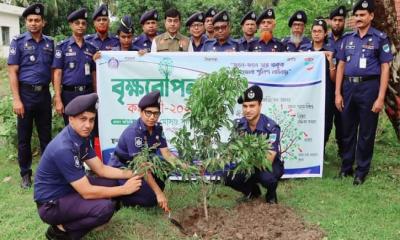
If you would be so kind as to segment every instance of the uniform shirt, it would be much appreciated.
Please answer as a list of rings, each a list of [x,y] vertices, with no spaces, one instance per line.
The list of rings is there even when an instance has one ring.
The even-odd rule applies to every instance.
[[[337,58],[342,61],[346,62],[344,74],[346,76],[362,76],[381,75],[381,64],[390,62],[393,58],[390,48],[389,41],[386,34],[372,27],[370,27],[366,35],[362,39],[357,32],[348,33],[343,40],[339,52],[338,50]],[[366,61],[365,66],[362,66],[364,60]]]
[[[51,66],[54,54],[54,43],[53,39],[47,36],[43,35],[39,43],[34,40],[30,32],[25,32],[25,33],[15,37],[11,42],[8,60],[8,65],[19,65],[18,76],[19,81],[26,84],[37,85],[49,85],[51,78]]]
[[[259,39],[257,38],[253,38],[248,41],[247,41],[245,37],[241,37],[241,38],[237,40],[239,47],[239,51],[245,51],[245,52],[249,51],[249,47],[250,45],[253,41],[257,41]]]
[[[101,39],[97,33],[93,34],[87,35],[85,37],[85,41],[86,41],[97,47],[99,50],[104,51],[109,51],[111,50],[116,51],[120,50],[118,49],[119,43],[119,39],[115,36],[114,36],[109,33],[108,32],[108,36],[103,40]]]
[[[92,84],[92,77],[91,73],[95,70],[95,63],[93,60],[93,54],[95,54],[98,49],[94,46],[88,42],[84,41],[81,49],[76,43],[74,37],[71,37],[57,44],[56,49],[55,56],[53,62],[52,67],[58,69],[62,69],[62,84],[70,86],[87,85]]]
[[[207,36],[203,35],[201,37],[200,44],[197,46],[196,47],[192,37],[190,39],[190,43],[192,46],[194,52],[200,52],[206,40],[208,39]]]
[[[119,139],[116,147],[113,156],[107,164],[114,167],[121,167],[126,165],[128,161],[131,161],[137,154],[141,152],[142,148],[146,145],[151,148],[155,144],[159,144],[156,149],[167,148],[167,143],[164,135],[163,130],[161,123],[157,123],[154,127],[151,136],[143,122],[139,117],[139,119],[126,128],[121,135]]]
[[[290,37],[285,37],[287,38],[282,39],[282,44],[284,45],[285,51],[290,52],[298,52],[300,48],[300,46],[311,42],[311,40],[309,38],[305,37],[304,36],[298,47],[296,49],[296,45],[291,41]]]
[[[69,124],[48,144],[42,156],[37,169],[34,182],[34,200],[40,203],[44,203],[52,200],[56,200],[75,191],[70,183],[80,179],[85,176],[85,170],[83,164],[84,161],[94,158],[96,156],[95,152],[91,146],[89,138],[81,138]]]
[[[337,54],[340,49],[341,44],[346,33],[343,33],[345,34],[338,39],[336,41],[332,32],[328,34],[328,42],[331,48],[331,50],[334,54],[334,64],[337,65],[339,61],[337,58]]]
[[[164,33],[159,35],[153,39],[151,47],[151,52],[193,52],[193,48],[188,37],[185,36],[180,33],[178,33],[173,37],[167,32]]]
[[[316,51],[313,47],[313,43],[308,43],[301,46],[300,47],[300,51],[304,52],[309,51]],[[327,58],[325,58],[326,60],[326,72],[325,70],[326,80],[327,82],[331,83],[330,73],[329,66],[329,62]],[[330,44],[329,42],[325,44],[324,44],[322,48],[319,50],[317,51],[329,51],[333,52],[334,50]],[[325,85],[328,86],[328,84]]]
[[[236,128],[239,133],[245,133],[254,134],[261,135],[259,134],[265,135],[268,139],[269,144],[271,144],[271,149],[267,150],[272,150],[276,152],[278,157],[279,156],[280,148],[280,129],[279,125],[265,115],[261,114],[256,126],[256,129],[253,131],[251,130],[247,120],[245,117],[240,118],[235,120],[236,124]]]
[[[249,45],[248,51],[251,52],[283,52],[285,51],[285,47],[284,46],[278,39],[274,38],[273,38],[267,43],[260,39],[255,40],[257,41],[252,41]]]
[[[201,50],[201,52],[235,52],[239,51],[239,46],[237,42],[233,39],[232,38],[228,38],[228,40],[224,43],[221,46],[220,43],[215,39],[210,39],[206,40]]]
[[[135,38],[133,42],[133,49],[137,51],[142,50],[147,50],[147,52],[149,52],[151,51],[152,41],[146,34],[142,33],[142,34]]]

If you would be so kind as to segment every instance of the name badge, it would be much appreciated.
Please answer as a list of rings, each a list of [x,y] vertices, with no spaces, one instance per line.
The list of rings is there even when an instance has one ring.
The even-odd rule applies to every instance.
[[[90,67],[89,63],[86,63],[85,66],[85,75],[90,75]]]
[[[367,66],[367,59],[365,57],[361,57],[363,58],[360,58],[359,64],[359,68],[361,69],[365,69]]]

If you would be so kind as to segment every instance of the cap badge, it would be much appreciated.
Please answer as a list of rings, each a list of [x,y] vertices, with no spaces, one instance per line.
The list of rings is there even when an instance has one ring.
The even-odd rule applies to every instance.
[[[297,15],[297,19],[302,19],[302,15],[300,13],[298,14]]]
[[[252,90],[248,92],[248,98],[250,99],[254,99],[255,95],[255,94]]]
[[[35,13],[38,14],[41,12],[39,7],[36,7],[35,9]]]
[[[361,6],[363,7],[361,8],[368,8],[368,6],[369,6],[367,1],[364,1]]]
[[[272,16],[272,11],[270,10],[267,12],[268,16]]]
[[[201,15],[199,15],[198,18],[199,20],[203,20],[203,16]]]
[[[84,15],[85,18],[87,18],[87,12],[85,12]]]
[[[158,18],[158,16],[156,12],[154,15],[154,18]]]
[[[340,9],[339,12],[339,14],[343,14],[344,13],[343,9]]]
[[[223,15],[223,20],[227,21],[226,20],[228,19],[227,15]]]
[[[251,16],[252,19],[255,19],[256,18],[255,13],[252,13]]]
[[[211,15],[215,15],[215,11],[213,9],[211,12]]]
[[[102,10],[102,15],[106,15],[107,11],[106,13],[106,10]]]
[[[323,23],[321,19],[318,23],[320,25],[324,24]]]

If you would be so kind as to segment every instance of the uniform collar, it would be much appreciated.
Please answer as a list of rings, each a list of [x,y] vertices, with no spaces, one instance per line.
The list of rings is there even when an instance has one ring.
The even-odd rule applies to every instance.
[[[375,30],[371,25],[368,30],[366,35],[364,37],[366,36],[373,35],[375,31]],[[357,29],[355,32],[354,30],[354,34],[358,36],[359,37],[360,37],[359,32]]]
[[[94,36],[95,34],[94,39],[99,39],[100,41],[105,41],[110,38],[111,39],[113,37],[111,33],[108,32],[106,38],[103,40],[101,40],[101,39],[98,33],[97,32],[94,34]]]
[[[267,120],[265,116],[262,114],[260,114],[260,117],[256,125],[256,129],[255,130],[256,132],[259,131],[263,132],[265,129],[265,125]],[[247,131],[251,132],[251,130],[248,123],[247,119],[244,117],[242,118],[243,126]]]
[[[147,127],[144,123],[140,117],[137,121],[137,125],[140,132],[143,133],[147,132]]]
[[[273,37],[268,43],[271,43],[269,42],[274,43],[280,42],[279,41],[279,40]],[[264,42],[262,39],[258,38],[257,41],[260,42]]]
[[[200,38],[200,43],[204,43],[207,39],[207,37],[203,34]],[[193,40],[193,38],[191,35],[190,39]]]
[[[257,39],[255,38],[257,37],[252,36],[254,37],[252,38],[248,41],[247,40],[243,35],[239,40],[239,43],[250,42],[251,42]]]
[[[28,31],[24,33],[24,35],[25,39],[29,41],[30,40],[34,40],[31,33]],[[45,39],[45,37],[42,32],[41,37],[41,38],[39,42],[40,42]]]
[[[232,44],[233,40],[231,37],[227,37],[229,38],[221,45],[217,39],[212,39],[215,40],[215,45],[222,46]]]
[[[68,46],[70,46],[74,44],[74,43],[78,46],[80,45],[77,45],[74,37],[72,35],[68,40]],[[83,37],[83,41],[82,48],[86,43],[86,42],[84,38]]]
[[[89,141],[89,138],[84,138],[78,135],[74,129],[73,129],[71,125],[67,125],[67,131],[71,139],[76,146],[79,146],[83,144],[84,142]]]

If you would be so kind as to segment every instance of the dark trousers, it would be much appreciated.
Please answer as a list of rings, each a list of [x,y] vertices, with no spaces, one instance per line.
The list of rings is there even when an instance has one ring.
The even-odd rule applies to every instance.
[[[336,142],[338,146],[338,152],[340,157],[342,154],[342,123],[341,114],[337,109],[335,106],[335,87],[333,82],[328,79],[326,85],[325,109],[325,117],[324,140],[324,145],[325,147],[327,143],[334,123],[335,125],[335,134]]]
[[[32,158],[31,141],[33,129],[33,122],[35,122],[40,144],[41,152],[43,153],[47,145],[51,139],[52,109],[51,108],[51,98],[49,90],[47,89],[40,92],[36,92],[27,89],[21,88],[19,93],[20,93],[21,100],[24,106],[25,113],[23,118],[17,116],[17,128],[18,150],[18,159],[20,170],[20,175],[23,176],[27,174],[32,174],[31,166],[32,162]]]
[[[357,165],[356,170],[356,176],[365,177],[369,171],[372,158],[376,131],[378,122],[378,114],[374,113],[371,111],[373,104],[377,98],[379,90],[379,79],[356,83],[352,83],[345,80],[343,86],[344,109],[342,113],[343,133],[343,148],[341,172],[349,173],[353,171],[352,167],[355,161]]]
[[[106,223],[110,220],[113,215],[115,208],[115,203],[110,199],[99,199],[89,200],[83,199],[79,193],[75,192],[67,195],[56,200],[42,205],[38,209],[39,215],[42,220],[51,225],[62,225],[67,232],[70,238],[75,239],[80,239],[90,231],[93,229]],[[117,186],[118,182],[114,180],[92,177],[88,176],[89,180],[91,184],[101,186],[109,186],[107,187]]]
[[[76,91],[62,91],[61,98],[62,98],[62,102],[64,106],[64,109],[68,104],[68,103],[74,99],[75,98],[81,95],[84,95],[92,93],[94,91],[91,89],[86,90],[81,92]],[[67,115],[63,114],[63,118],[64,120],[65,126],[67,126],[69,122],[68,117]]]

